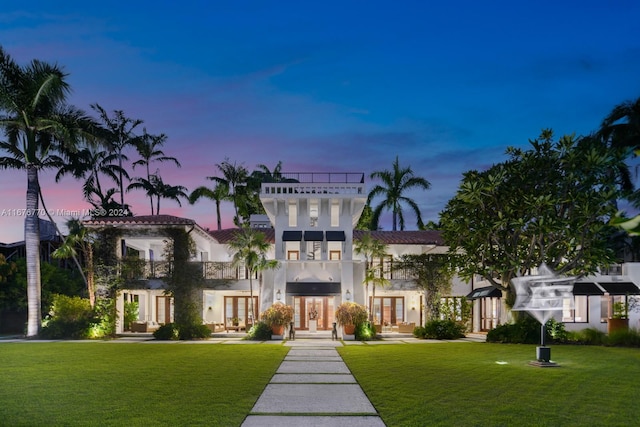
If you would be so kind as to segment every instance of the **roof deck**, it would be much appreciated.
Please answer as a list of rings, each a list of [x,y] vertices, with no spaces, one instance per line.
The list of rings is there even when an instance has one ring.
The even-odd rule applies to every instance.
[[[261,195],[308,194],[365,194],[364,177],[364,173],[333,173],[311,172],[293,172],[291,173],[282,173],[280,182],[263,183],[261,186]]]

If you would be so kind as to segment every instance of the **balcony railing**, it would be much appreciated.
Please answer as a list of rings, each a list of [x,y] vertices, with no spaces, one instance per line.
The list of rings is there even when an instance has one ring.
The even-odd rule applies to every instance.
[[[125,260],[119,264],[121,276],[125,279],[132,280],[162,279],[170,276],[173,270],[173,262],[167,261]],[[233,267],[231,262],[211,262],[190,262],[191,265],[196,265],[202,272],[202,278],[209,280],[243,280],[249,278],[249,273],[247,269],[243,267]],[[258,279],[255,273],[253,279]]]

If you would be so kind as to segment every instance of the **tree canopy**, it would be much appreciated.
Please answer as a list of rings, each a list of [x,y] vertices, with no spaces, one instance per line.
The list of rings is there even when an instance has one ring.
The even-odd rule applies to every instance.
[[[619,183],[611,171],[624,162],[625,152],[603,145],[597,138],[564,136],[554,142],[552,130],[544,130],[539,138],[530,141],[531,149],[507,148],[508,160],[481,172],[473,170],[465,173],[456,195],[449,201],[441,215],[443,236],[453,252],[457,253],[459,271],[463,277],[469,278],[475,274],[481,275],[495,286],[508,291],[511,278],[527,273],[544,262],[558,273],[585,274],[595,272],[597,267],[614,262],[613,253],[608,247],[607,240],[611,230],[608,222],[616,213],[616,200],[620,194]]]

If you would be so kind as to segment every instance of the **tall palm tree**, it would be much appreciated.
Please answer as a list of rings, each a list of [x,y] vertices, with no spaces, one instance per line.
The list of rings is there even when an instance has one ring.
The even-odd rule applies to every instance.
[[[59,168],[63,161],[59,154],[66,150],[72,151],[78,142],[89,135],[84,132],[93,128],[96,124],[81,111],[67,105],[66,101],[70,90],[66,74],[58,65],[46,63],[35,59],[25,66],[19,66],[0,46],[0,127],[4,129],[7,140],[0,143],[0,150],[4,150],[9,156],[0,157],[0,169],[10,168],[26,170],[27,179],[25,229],[25,240],[27,263],[27,293],[28,307],[27,336],[35,336],[39,333],[41,325],[41,292],[39,247],[40,243],[38,208],[39,204],[39,171],[48,168]]]
[[[149,179],[139,177],[135,178],[133,182],[127,187],[127,191],[134,189],[141,189],[145,191],[147,195],[152,201],[152,209],[151,214],[154,215],[153,204],[153,197],[155,197],[156,203],[155,215],[160,215],[160,199],[164,198],[176,201],[180,207],[182,206],[180,198],[188,199],[187,188],[179,185],[174,186],[164,183],[157,170],[155,174],[151,174]]]
[[[401,230],[405,230],[405,223],[402,204],[407,204],[414,212],[417,218],[417,224],[418,228],[422,228],[423,224],[420,209],[413,199],[409,198],[404,195],[407,191],[413,188],[420,188],[427,191],[430,187],[430,183],[424,178],[415,176],[411,168],[412,167],[400,168],[398,156],[396,156],[392,170],[375,171],[369,176],[373,179],[380,179],[382,183],[375,186],[369,193],[367,203],[371,203],[372,199],[378,196],[383,196],[384,199],[374,208],[371,223],[372,229],[378,229],[380,216],[384,209],[392,211],[393,215],[392,219],[393,231],[397,230],[398,224]]]
[[[117,155],[118,165],[120,169],[118,183],[120,195],[120,206],[122,209],[126,208],[124,201],[124,186],[123,161],[129,160],[124,153],[125,147],[134,145],[137,137],[134,133],[135,128],[143,123],[143,120],[127,118],[122,110],[114,110],[111,118],[105,109],[96,103],[91,105],[91,108],[95,110],[98,114],[100,119],[108,131],[107,141],[112,152]]]
[[[355,243],[355,253],[365,256],[365,277],[364,282],[368,294],[369,284],[372,283],[372,302],[370,305],[367,297],[367,304],[369,304],[369,314],[370,320],[373,320],[373,303],[375,300],[375,293],[376,285],[384,286],[389,282],[383,276],[382,266],[384,257],[386,256],[388,247],[381,241],[372,237],[371,233],[367,232],[360,237]],[[378,263],[376,266],[376,259]]]
[[[249,274],[250,294],[250,312],[254,321],[257,317],[253,299],[253,276],[262,269],[270,268],[274,268],[274,264],[267,262],[266,255],[271,245],[267,240],[264,233],[253,229],[244,224],[235,235],[233,240],[229,244],[230,249],[234,251],[232,263],[235,267],[244,265]]]
[[[158,148],[166,142],[167,138],[166,134],[154,135],[147,134],[146,127],[143,131],[143,135],[135,141],[135,145],[138,155],[142,158],[132,163],[134,170],[137,165],[142,165],[146,167],[146,177],[147,181],[151,181],[150,164],[153,162],[173,162],[179,169],[181,165],[177,159],[170,156],[166,156],[164,152]],[[150,195],[151,214],[154,214],[153,200]]]
[[[215,165],[224,177],[219,177],[215,176],[207,178],[224,185],[228,188],[230,197],[234,204],[235,214],[234,222],[239,226],[241,222],[239,214],[239,205],[241,197],[240,197],[238,189],[241,186],[245,185],[248,177],[248,170],[243,166],[236,163],[231,163],[227,157],[222,163]]]
[[[105,176],[114,182],[119,186],[119,177],[123,176],[129,179],[128,172],[113,162],[117,161],[117,155],[102,147],[97,147],[89,145],[75,153],[71,153],[67,154],[64,165],[58,170],[55,179],[58,183],[63,176],[70,174],[77,179],[84,179],[83,190],[83,195],[86,201],[96,208],[101,208],[106,211],[118,206],[112,198],[117,189],[104,189],[100,177]]]
[[[230,200],[229,191],[228,187],[224,184],[218,182],[212,189],[204,186],[197,187],[189,196],[189,203],[193,204],[202,197],[207,198],[215,202],[216,212],[217,230],[221,230],[222,228],[220,207],[223,200]]]

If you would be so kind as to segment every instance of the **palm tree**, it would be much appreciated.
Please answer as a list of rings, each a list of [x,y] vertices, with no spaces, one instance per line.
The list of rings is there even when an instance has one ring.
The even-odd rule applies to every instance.
[[[368,294],[369,283],[372,283],[372,302],[375,301],[375,293],[376,285],[384,286],[389,282],[383,276],[382,265],[383,259],[387,252],[387,245],[381,241],[372,237],[371,233],[367,232],[361,236],[359,240],[355,244],[355,253],[365,256],[365,277],[364,282]],[[373,320],[373,303],[369,305],[370,320]],[[378,259],[380,264],[376,265],[373,263]],[[367,304],[369,302],[367,297]]]
[[[135,145],[137,151],[141,159],[140,159],[132,163],[134,170],[137,165],[144,165],[146,168],[146,177],[147,181],[151,181],[150,164],[155,161],[159,162],[163,162],[167,161],[174,162],[176,166],[180,168],[182,166],[177,159],[170,156],[166,156],[164,152],[158,148],[167,141],[167,136],[163,134],[157,135],[152,135],[148,134],[145,128],[141,137],[136,140]],[[153,200],[150,195],[151,215],[154,214]]]
[[[174,200],[181,206],[180,198],[188,199],[187,188],[183,186],[174,186],[164,183],[157,170],[156,173],[150,175],[149,179],[139,177],[134,179],[134,182],[128,185],[127,191],[134,189],[141,189],[145,191],[147,195],[152,201],[152,209],[151,214],[154,215],[153,204],[153,197],[156,196],[156,206],[155,215],[160,215],[160,199],[162,198]]]
[[[82,223],[79,219],[73,218],[66,223],[69,232],[61,246],[52,253],[53,258],[72,258],[78,268],[87,288],[91,307],[95,307],[95,287],[93,265],[93,250],[92,243],[90,239],[90,231]],[[79,263],[77,250],[79,247],[86,265],[86,276],[85,271]]]
[[[113,117],[110,117],[106,110],[97,103],[90,105],[98,114],[108,132],[107,142],[111,151],[117,155],[118,165],[120,169],[118,183],[120,194],[120,206],[123,210],[126,206],[124,202],[124,186],[123,161],[129,160],[123,152],[126,147],[135,144],[136,138],[134,131],[136,127],[143,123],[143,120],[127,118],[122,110],[113,110]]]
[[[428,191],[430,184],[425,178],[414,176],[412,169],[410,167],[400,168],[398,156],[396,156],[392,171],[386,170],[373,172],[370,176],[373,179],[377,178],[382,181],[382,185],[378,184],[369,192],[367,203],[371,202],[373,198],[380,195],[385,198],[379,205],[374,208],[371,223],[372,229],[378,229],[380,216],[383,209],[391,210],[393,214],[393,231],[397,230],[398,222],[401,230],[405,230],[405,222],[402,208],[402,204],[405,203],[413,210],[417,218],[417,224],[420,229],[423,225],[420,210],[414,200],[402,195],[408,190],[415,188],[421,188]]]
[[[26,169],[27,179],[25,227],[25,240],[27,264],[27,293],[28,307],[27,336],[36,336],[39,332],[41,324],[41,292],[39,247],[40,243],[38,210],[39,204],[39,171],[48,168],[59,168],[62,164],[61,152],[73,149],[79,141],[88,136],[85,131],[94,128],[95,123],[81,111],[65,104],[71,87],[67,84],[67,75],[59,66],[33,59],[27,66],[19,66],[0,46],[0,126],[4,129],[7,140],[0,143],[0,148],[9,154],[0,158],[0,168]]]
[[[222,230],[220,207],[222,200],[230,200],[229,191],[228,187],[224,184],[218,182],[212,189],[204,186],[197,187],[189,196],[189,203],[194,204],[198,200],[203,197],[207,198],[215,202],[216,210],[217,230]]]
[[[253,300],[253,277],[255,273],[267,268],[275,268],[274,264],[267,262],[266,255],[271,245],[266,239],[265,234],[255,230],[244,224],[235,235],[233,240],[229,244],[230,249],[234,251],[232,264],[236,267],[244,265],[249,274],[250,294],[250,311],[253,320],[257,318]]]
[[[244,166],[236,164],[234,161],[233,165],[227,157],[223,162],[215,165],[223,175],[222,178],[214,176],[208,178],[226,186],[230,191],[229,195],[234,204],[235,214],[234,222],[239,226],[241,222],[239,215],[239,206],[240,198],[238,190],[239,186],[245,185],[248,177],[248,171]]]
[[[119,177],[123,176],[129,179],[127,171],[113,163],[117,160],[117,155],[103,148],[91,146],[90,145],[74,153],[67,154],[64,165],[60,169],[56,175],[55,179],[57,183],[65,175],[70,174],[77,179],[84,179],[83,190],[83,195],[86,201],[96,208],[101,208],[106,211],[119,206],[112,198],[117,189],[104,189],[101,180],[101,176],[106,176],[119,186]]]
[[[614,149],[628,150],[631,156],[639,155],[640,149],[640,97],[634,101],[626,101],[616,106],[605,118],[602,122],[596,136],[601,138],[604,143]],[[616,171],[620,181],[622,190],[628,193],[634,192],[634,187],[629,169],[626,164],[622,164]],[[640,195],[636,192],[631,195],[630,199],[637,205],[640,203]]]

